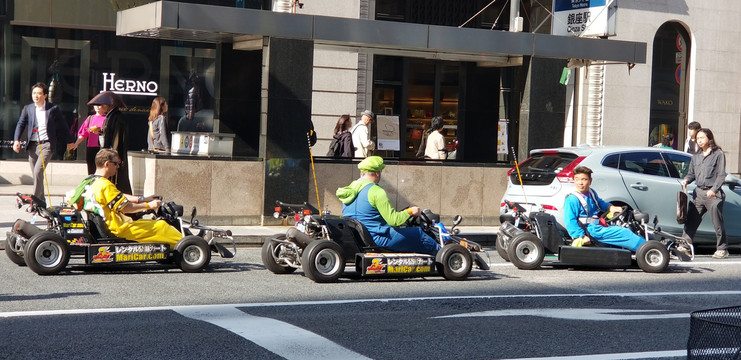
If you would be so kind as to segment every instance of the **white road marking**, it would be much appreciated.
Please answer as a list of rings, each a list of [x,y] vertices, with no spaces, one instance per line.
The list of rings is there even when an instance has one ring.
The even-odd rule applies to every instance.
[[[598,354],[586,355],[575,355],[551,357],[528,358],[506,359],[504,360],[606,360],[629,359],[667,358],[668,357],[681,357],[683,358],[687,356],[687,350],[669,350],[667,351],[635,352],[629,353]]]
[[[234,307],[228,306],[215,306],[217,307],[183,308],[177,308],[172,310],[186,317],[210,323],[232,332],[278,355],[290,360],[315,359],[370,359],[360,354],[354,352],[312,332],[278,320],[250,315]]]
[[[647,310],[625,309],[585,308],[540,308],[538,309],[517,309],[497,310],[467,313],[443,316],[433,317],[434,319],[451,318],[476,317],[528,316],[535,316],[559,319],[572,320],[601,321],[630,320],[669,319],[690,317],[688,313],[666,313],[666,310]]]
[[[224,306],[241,308],[319,305],[348,304],[374,302],[448,300],[471,299],[505,299],[528,298],[576,298],[599,297],[623,297],[627,298],[638,297],[694,296],[726,296],[731,295],[736,296],[741,295],[741,291],[729,291],[661,292],[607,293],[553,294],[516,294],[494,295],[450,296],[429,297],[395,298],[353,299],[286,302],[251,303],[210,305],[193,305],[123,308],[76,309],[0,312],[0,318],[6,318],[32,316],[42,316],[76,314],[86,314],[132,312],[174,310],[192,308],[203,308]]]

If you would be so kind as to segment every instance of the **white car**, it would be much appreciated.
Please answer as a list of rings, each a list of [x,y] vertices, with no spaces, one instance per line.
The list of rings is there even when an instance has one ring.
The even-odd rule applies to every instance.
[[[578,166],[586,166],[593,170],[591,186],[601,198],[615,205],[623,206],[649,213],[651,220],[657,215],[661,229],[679,235],[684,227],[676,222],[676,206],[677,192],[681,191],[680,181],[688,172],[691,155],[683,152],[664,148],[612,146],[599,147],[579,146],[573,147],[531,150],[530,157],[519,164],[519,175],[516,167],[509,171],[507,188],[500,203],[500,215],[507,215],[506,201],[521,203],[528,211],[543,211],[553,214],[562,227],[564,223],[562,210],[565,197],[574,190],[573,169]],[[741,244],[741,223],[734,221],[741,218],[741,180],[728,174],[723,188],[726,198],[723,211],[729,244]],[[716,241],[714,229],[710,216],[706,215],[699,228],[695,239],[695,244],[715,245]],[[694,183],[686,187],[690,198],[695,188]]]

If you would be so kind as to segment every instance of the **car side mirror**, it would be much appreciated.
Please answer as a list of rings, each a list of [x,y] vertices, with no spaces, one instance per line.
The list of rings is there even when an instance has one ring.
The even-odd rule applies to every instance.
[[[455,226],[459,225],[462,221],[463,220],[461,215],[456,215],[454,218],[453,222],[453,226]]]
[[[654,227],[656,227],[658,223],[658,216],[655,215],[653,220],[652,222]]]
[[[197,211],[195,206],[193,206],[191,214],[190,219],[191,224],[198,225],[198,223],[196,219],[195,218],[197,214]]]

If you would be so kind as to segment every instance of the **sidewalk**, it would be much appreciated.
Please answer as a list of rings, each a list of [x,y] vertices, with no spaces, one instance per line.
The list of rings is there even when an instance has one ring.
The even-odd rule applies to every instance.
[[[0,233],[3,241],[0,241],[0,248],[4,249],[5,232],[9,231],[16,219],[30,220],[30,214],[16,207],[16,192],[27,193],[31,191],[31,185],[0,184]],[[290,226],[225,226],[220,228],[230,229],[238,246],[261,246],[263,242],[278,234],[284,234]],[[485,246],[494,246],[498,226],[459,226],[462,235]],[[65,187],[50,187],[51,199],[53,205],[61,203],[63,194],[70,189]]]

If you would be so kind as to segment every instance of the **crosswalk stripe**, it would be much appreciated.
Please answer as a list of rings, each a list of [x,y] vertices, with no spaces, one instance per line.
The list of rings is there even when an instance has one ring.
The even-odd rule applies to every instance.
[[[339,345],[314,333],[279,320],[251,315],[230,306],[212,307],[189,307],[172,309],[178,313],[189,318],[210,323],[232,332],[272,352],[289,360],[316,359],[370,359],[362,355]]]

